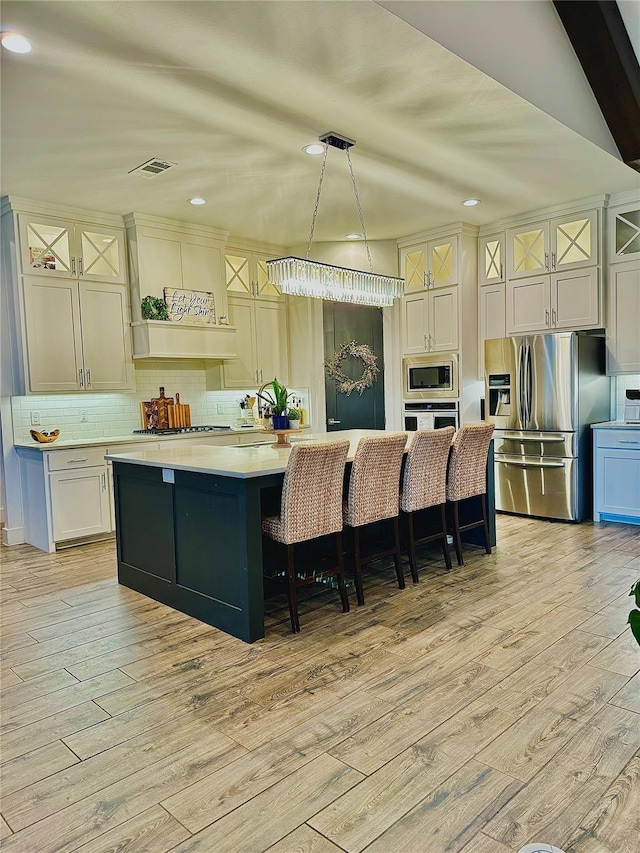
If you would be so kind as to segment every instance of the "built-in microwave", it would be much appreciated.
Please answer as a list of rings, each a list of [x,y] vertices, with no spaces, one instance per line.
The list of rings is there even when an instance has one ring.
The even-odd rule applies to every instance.
[[[458,354],[450,354],[438,356],[432,355],[418,356],[403,359],[403,396],[406,401],[416,401],[434,398],[458,398]]]

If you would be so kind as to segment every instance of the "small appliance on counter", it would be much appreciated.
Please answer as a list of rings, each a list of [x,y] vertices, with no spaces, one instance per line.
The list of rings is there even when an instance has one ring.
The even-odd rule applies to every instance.
[[[624,419],[625,423],[634,424],[640,424],[640,389],[627,389],[625,395],[626,401],[625,399]]]

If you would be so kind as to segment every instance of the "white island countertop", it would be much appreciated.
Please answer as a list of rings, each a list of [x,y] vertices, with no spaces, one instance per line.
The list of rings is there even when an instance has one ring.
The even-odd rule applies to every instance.
[[[604,422],[591,424],[591,428],[594,430],[599,429],[633,429],[640,430],[640,423],[628,423],[621,421],[614,421],[612,422]]]
[[[110,453],[105,457],[109,460],[117,462],[245,479],[273,474],[283,473],[286,467],[291,448],[286,446],[277,446],[275,444],[232,446],[189,445],[184,447],[153,450],[142,450],[127,454]],[[326,443],[348,438],[350,442],[347,460],[353,460],[359,440],[363,437],[390,434],[382,430],[347,430],[328,433],[305,434],[302,438],[293,437],[295,444]],[[414,434],[409,433],[408,444]]]

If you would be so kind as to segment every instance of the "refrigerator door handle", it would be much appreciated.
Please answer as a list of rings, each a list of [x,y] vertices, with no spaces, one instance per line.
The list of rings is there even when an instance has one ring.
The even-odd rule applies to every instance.
[[[495,461],[500,464],[509,465],[525,468],[563,468],[565,463],[560,461],[556,462],[535,462],[511,460],[496,458]]]
[[[532,413],[532,392],[533,394],[532,380],[531,347],[528,343],[525,355],[524,373],[525,375],[525,405],[526,425],[528,426],[530,422]]]
[[[517,399],[518,417],[521,429],[526,427],[524,413],[524,371],[523,367],[524,363],[524,355],[526,344],[524,341],[518,352],[518,378]]]

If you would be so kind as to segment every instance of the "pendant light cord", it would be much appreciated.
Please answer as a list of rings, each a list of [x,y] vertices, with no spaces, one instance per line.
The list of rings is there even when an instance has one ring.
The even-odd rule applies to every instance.
[[[347,157],[357,208],[368,258],[370,272],[373,273],[373,266],[370,248],[368,243],[362,210],[358,191],[350,155],[349,148],[345,148],[345,152]]]
[[[346,154],[353,188],[363,237],[366,249],[370,272],[373,273],[373,263],[365,227],[361,204],[349,151],[348,147],[344,149]],[[315,205],[313,213],[306,253],[306,260],[309,260],[319,205],[326,166],[329,146],[326,145],[320,175]]]
[[[325,149],[320,175],[315,205],[313,213],[306,254],[306,260],[309,260],[311,246],[313,238],[315,226],[319,205],[322,187],[325,171],[328,153],[328,145]]]

